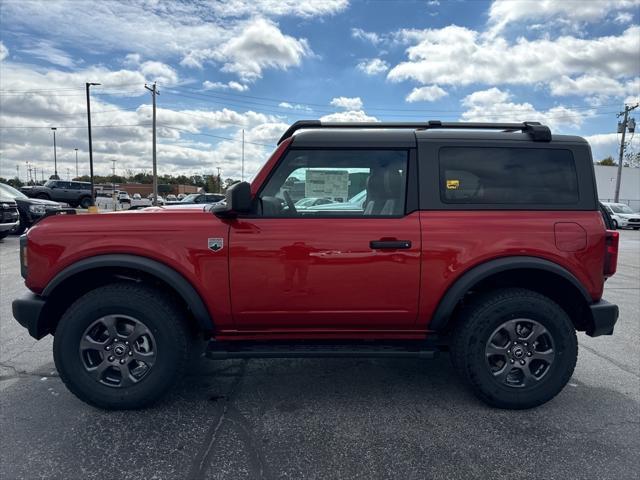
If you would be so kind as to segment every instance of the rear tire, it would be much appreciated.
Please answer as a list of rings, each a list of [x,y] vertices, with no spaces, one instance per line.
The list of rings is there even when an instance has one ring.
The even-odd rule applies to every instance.
[[[474,394],[490,406],[508,409],[526,409],[540,405],[550,400],[562,390],[570,378],[576,365],[578,349],[574,326],[565,311],[549,298],[529,290],[518,288],[510,288],[490,292],[480,296],[461,312],[461,321],[454,332],[451,347],[451,353],[454,366],[458,372],[469,384]]]
[[[81,297],[63,314],[55,333],[53,350],[55,363],[61,378],[71,392],[84,402],[104,409],[135,409],[147,406],[157,401],[181,376],[189,358],[189,334],[182,311],[170,298],[153,289],[133,283],[117,283],[94,289]]]
[[[91,198],[89,197],[84,197],[81,199],[79,204],[81,208],[85,209],[89,208],[90,205],[91,207]]]

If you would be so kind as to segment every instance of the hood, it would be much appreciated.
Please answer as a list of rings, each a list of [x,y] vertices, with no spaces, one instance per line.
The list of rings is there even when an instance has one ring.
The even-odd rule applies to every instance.
[[[632,218],[640,217],[640,213],[615,213],[614,215],[627,219]]]
[[[16,203],[25,203],[31,205],[43,205],[51,207],[61,207],[61,203],[49,200],[32,198],[16,198]]]

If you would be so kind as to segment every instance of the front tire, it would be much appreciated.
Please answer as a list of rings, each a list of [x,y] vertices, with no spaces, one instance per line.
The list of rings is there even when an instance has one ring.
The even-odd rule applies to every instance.
[[[576,335],[572,322],[565,311],[549,298],[529,290],[518,288],[509,288],[490,292],[480,296],[461,312],[461,320],[453,335],[451,353],[454,366],[460,375],[467,381],[475,395],[491,406],[508,409],[525,409],[535,407],[552,399],[564,388],[575,368],[578,350]]]
[[[117,283],[98,288],[80,297],[63,315],[55,333],[53,350],[55,363],[61,378],[71,392],[86,403],[105,409],[135,409],[147,406],[157,401],[180,378],[188,360],[188,330],[183,320],[184,314],[173,301],[154,289],[132,283]]]
[[[612,221],[614,231],[615,230],[619,229],[618,228],[618,223],[614,218]]]

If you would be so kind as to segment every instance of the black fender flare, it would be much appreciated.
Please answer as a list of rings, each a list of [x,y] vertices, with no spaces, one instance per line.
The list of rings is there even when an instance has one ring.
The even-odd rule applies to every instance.
[[[66,280],[80,273],[98,268],[111,267],[117,267],[128,268],[141,271],[159,279],[173,288],[184,301],[191,311],[199,327],[204,331],[213,331],[213,322],[208,310],[200,295],[188,280],[179,272],[163,263],[142,256],[127,254],[105,254],[83,259],[67,267],[57,274],[47,285],[42,293],[42,297],[48,297]]]
[[[565,268],[551,261],[536,257],[524,256],[512,256],[491,260],[480,264],[463,273],[447,291],[440,301],[433,315],[429,326],[430,330],[438,331],[446,327],[455,308],[458,303],[475,284],[497,273],[519,269],[529,269],[540,270],[555,274],[566,280],[578,290],[584,298],[586,303],[590,305],[593,301],[587,290],[573,274]]]

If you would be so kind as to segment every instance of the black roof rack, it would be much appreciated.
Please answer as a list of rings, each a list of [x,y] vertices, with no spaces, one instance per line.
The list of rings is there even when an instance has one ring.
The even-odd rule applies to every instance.
[[[462,129],[485,130],[497,130],[510,132],[517,131],[521,131],[530,135],[534,141],[547,142],[551,141],[551,132],[548,126],[543,125],[538,122],[504,123],[460,122],[444,122],[431,120],[427,122],[323,122],[319,120],[300,120],[291,125],[282,136],[277,143],[279,144],[290,137],[297,131],[301,129],[416,129],[420,130],[433,129]]]

